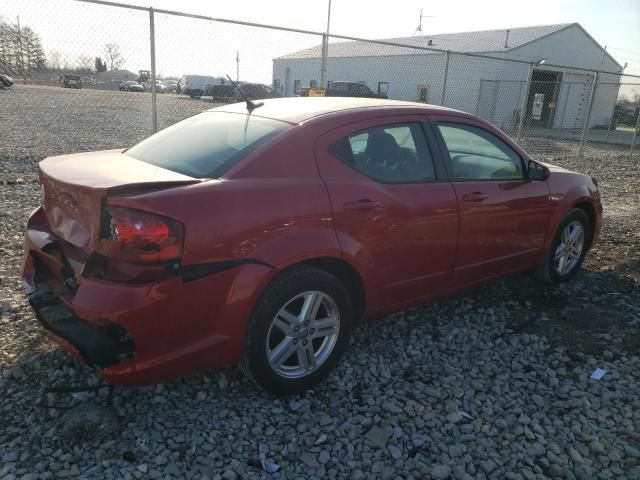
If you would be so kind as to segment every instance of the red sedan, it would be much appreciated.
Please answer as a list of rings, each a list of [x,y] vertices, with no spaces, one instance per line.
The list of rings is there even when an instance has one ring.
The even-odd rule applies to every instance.
[[[128,149],[45,158],[39,165],[43,204],[31,214],[26,232],[23,282],[38,319],[60,344],[97,368],[110,384],[138,385],[159,382],[208,368],[237,363],[256,384],[274,393],[302,392],[326,376],[344,352],[355,321],[389,314],[516,271],[535,270],[546,282],[565,282],[573,277],[599,234],[602,210],[596,179],[532,160],[502,132],[474,116],[446,108],[376,99],[328,98],[294,98],[218,107],[180,122]]]

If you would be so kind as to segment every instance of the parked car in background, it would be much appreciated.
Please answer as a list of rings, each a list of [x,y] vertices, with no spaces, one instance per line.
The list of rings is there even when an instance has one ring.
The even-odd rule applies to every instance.
[[[242,96],[237,89],[230,83],[208,85],[207,83],[203,96],[211,96],[214,101],[242,101]],[[241,82],[236,83],[246,97],[252,99],[258,99],[275,98],[280,96],[270,87],[262,84]]]
[[[269,86],[263,84],[253,83],[244,83],[240,85],[243,93],[249,98],[254,99],[263,99],[276,98],[281,96],[276,92]]]
[[[224,79],[222,77],[218,77],[199,75],[183,75],[180,80],[181,93],[188,95],[193,98],[199,98],[204,94],[206,86],[211,83],[211,85],[224,83]]]
[[[124,81],[120,83],[119,88],[120,91],[137,92],[144,92],[145,90],[143,86],[137,82],[132,80],[128,81]]]
[[[615,104],[611,126],[615,129],[618,125],[622,125],[635,127],[637,122],[638,116],[640,113],[640,107],[636,107],[620,104]]]
[[[227,102],[238,101],[240,98],[239,94],[231,83],[218,83],[214,84],[206,84],[203,96],[210,96],[215,101]]]
[[[355,82],[339,81],[333,81],[325,92],[325,96],[335,96],[358,97],[376,98],[387,99],[386,95],[375,93],[367,86],[363,84]]]
[[[173,93],[177,93],[178,84],[178,80],[173,80],[169,79],[171,80],[165,80],[162,82],[167,88],[169,92]]]
[[[62,80],[64,88],[70,88],[81,89],[82,87],[82,83],[80,75],[64,74]]]
[[[156,93],[160,93],[160,94],[164,93],[168,93],[169,91],[168,87],[164,84],[159,82],[156,82]]]
[[[331,97],[355,97],[374,98],[387,99],[386,95],[373,92],[369,87],[364,84],[355,82],[339,81],[333,81],[325,90],[324,96]],[[309,96],[309,88],[301,88],[298,94],[300,96]]]
[[[378,99],[336,98],[285,98],[226,105],[190,117],[127,149],[51,157],[38,163],[43,204],[31,214],[26,227],[22,281],[38,319],[64,347],[98,368],[110,384],[138,385],[159,382],[213,367],[237,363],[256,384],[276,394],[301,393],[328,375],[347,347],[354,322],[396,312],[516,272],[532,270],[545,282],[560,283],[573,279],[600,232],[602,208],[596,179],[533,160],[505,134],[477,116],[446,108]]]
[[[0,74],[0,88],[10,87],[14,85],[14,81],[12,77],[8,76],[9,75]]]

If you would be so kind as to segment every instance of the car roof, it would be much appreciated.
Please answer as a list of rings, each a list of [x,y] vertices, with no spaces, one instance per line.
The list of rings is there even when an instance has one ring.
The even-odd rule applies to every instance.
[[[253,115],[275,119],[297,124],[318,116],[335,114],[357,109],[410,109],[419,109],[426,113],[433,111],[442,111],[459,112],[455,110],[434,105],[412,102],[370,98],[334,97],[291,97],[259,100],[264,105],[253,111]],[[247,113],[246,104],[242,102],[222,106],[208,110],[214,112]]]

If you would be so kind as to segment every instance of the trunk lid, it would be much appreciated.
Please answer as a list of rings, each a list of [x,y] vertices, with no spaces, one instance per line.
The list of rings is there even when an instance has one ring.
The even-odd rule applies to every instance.
[[[102,206],[104,199],[109,195],[139,192],[154,189],[167,188],[201,182],[200,180],[134,159],[123,154],[123,150],[105,151],[66,155],[47,158],[39,163],[40,179],[43,207],[50,229],[59,237],[88,253],[94,249],[99,237]]]

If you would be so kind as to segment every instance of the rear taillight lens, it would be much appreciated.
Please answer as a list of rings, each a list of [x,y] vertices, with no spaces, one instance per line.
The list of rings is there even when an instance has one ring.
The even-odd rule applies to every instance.
[[[178,259],[182,253],[184,230],[182,224],[174,220],[158,215],[137,210],[119,207],[106,207],[103,212],[100,238],[97,252],[107,257],[137,262],[158,262]]]

